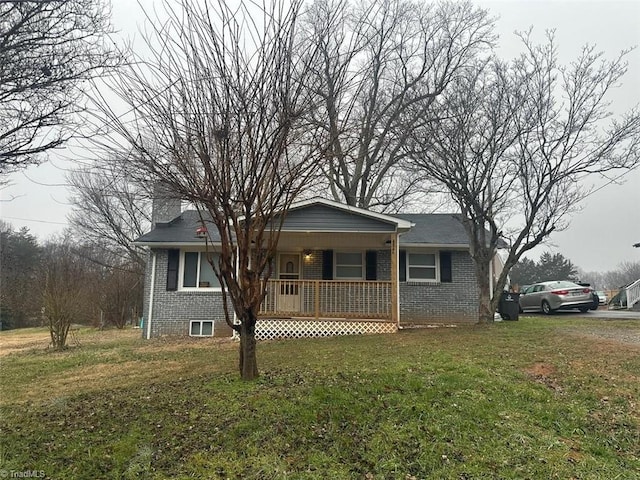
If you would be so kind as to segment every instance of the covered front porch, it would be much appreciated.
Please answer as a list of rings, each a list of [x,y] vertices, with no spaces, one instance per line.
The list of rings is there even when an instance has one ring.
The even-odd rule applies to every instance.
[[[260,335],[261,330],[275,331],[281,328],[290,336],[295,336],[299,325],[305,331],[298,336],[393,332],[397,330],[399,321],[398,246],[399,234],[409,229],[410,223],[396,218],[324,201],[289,211],[281,231],[271,277],[267,282],[266,295],[260,308],[257,334],[263,338],[274,338],[276,334]]]

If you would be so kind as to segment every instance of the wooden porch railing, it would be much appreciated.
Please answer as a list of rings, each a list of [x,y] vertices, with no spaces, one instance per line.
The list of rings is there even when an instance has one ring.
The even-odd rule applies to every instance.
[[[351,318],[374,319],[391,319],[391,282],[387,281],[291,280],[268,280],[267,293],[260,310],[260,316],[287,316],[321,318]]]

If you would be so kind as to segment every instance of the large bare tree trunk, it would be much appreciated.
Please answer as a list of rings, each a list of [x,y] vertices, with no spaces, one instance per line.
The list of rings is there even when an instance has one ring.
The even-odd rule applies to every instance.
[[[483,325],[491,325],[494,321],[494,311],[491,304],[491,295],[489,269],[489,264],[486,262],[476,262],[475,270],[478,287],[478,309],[478,324]]]
[[[258,372],[256,350],[256,345],[255,328],[257,317],[253,312],[247,312],[243,318],[240,327],[240,338],[239,365],[240,375],[243,380],[252,380],[258,377]]]

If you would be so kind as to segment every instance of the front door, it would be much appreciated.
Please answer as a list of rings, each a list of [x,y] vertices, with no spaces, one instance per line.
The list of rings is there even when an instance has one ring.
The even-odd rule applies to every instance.
[[[300,254],[282,253],[279,256],[278,270],[279,274],[279,287],[277,303],[277,310],[281,312],[300,312],[300,289],[297,281],[300,279]]]

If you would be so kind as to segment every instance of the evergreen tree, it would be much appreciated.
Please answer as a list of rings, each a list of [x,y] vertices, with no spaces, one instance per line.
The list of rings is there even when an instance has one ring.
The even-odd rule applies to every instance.
[[[39,266],[41,261],[42,251],[35,236],[25,227],[15,233],[9,223],[0,222],[0,282],[0,301],[1,323],[0,329],[16,328],[38,324],[40,320],[40,316],[42,285],[39,279]]]
[[[577,268],[569,259],[565,258],[562,254],[558,253],[552,255],[550,252],[544,252],[541,256],[537,266],[541,281],[548,280],[563,280],[578,281],[578,273]]]

